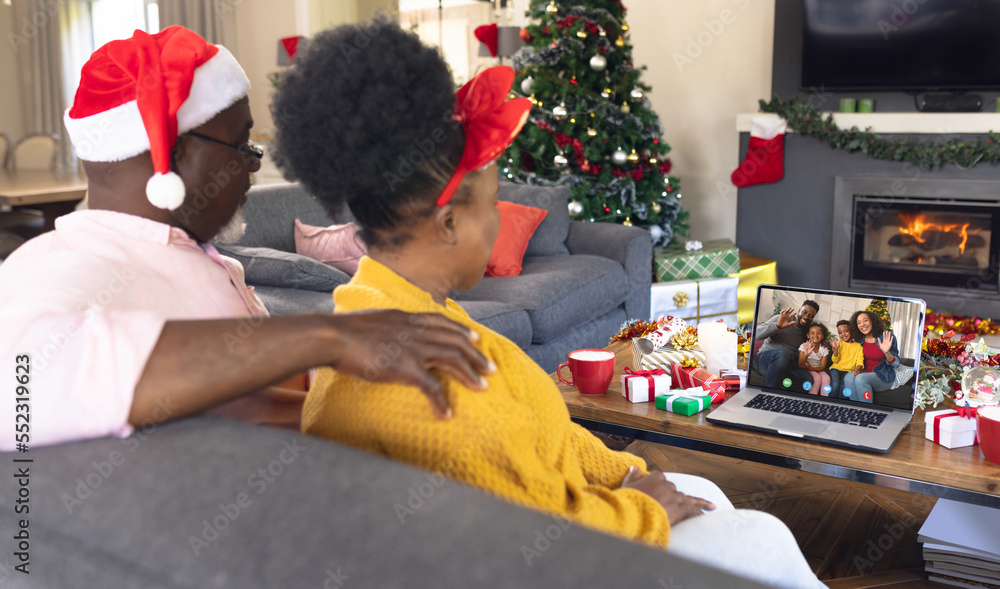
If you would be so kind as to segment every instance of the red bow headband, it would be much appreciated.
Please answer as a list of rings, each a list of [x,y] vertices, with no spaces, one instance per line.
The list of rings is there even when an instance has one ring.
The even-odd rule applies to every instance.
[[[528,116],[531,106],[530,101],[525,98],[506,99],[514,80],[514,70],[505,66],[497,66],[486,69],[474,77],[456,92],[456,110],[454,118],[461,123],[465,134],[465,144],[461,160],[436,202],[437,206],[443,206],[449,202],[466,173],[482,168],[502,153],[518,134]]]

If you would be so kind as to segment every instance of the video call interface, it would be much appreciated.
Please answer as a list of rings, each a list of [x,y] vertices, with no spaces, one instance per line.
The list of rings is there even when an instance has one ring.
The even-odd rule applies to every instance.
[[[906,409],[911,409],[916,387],[916,372],[923,333],[924,305],[920,302],[895,298],[880,298],[761,287],[758,292],[748,383],[752,386],[870,405]],[[894,367],[888,357],[897,357],[898,365]],[[891,354],[894,341],[896,354]]]

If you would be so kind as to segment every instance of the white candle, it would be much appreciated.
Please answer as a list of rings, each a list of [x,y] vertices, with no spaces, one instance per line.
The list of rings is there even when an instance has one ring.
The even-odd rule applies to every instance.
[[[698,336],[699,344],[705,355],[705,369],[718,377],[722,368],[736,368],[737,338],[736,334],[728,331],[727,327],[722,322],[703,322],[698,325]]]

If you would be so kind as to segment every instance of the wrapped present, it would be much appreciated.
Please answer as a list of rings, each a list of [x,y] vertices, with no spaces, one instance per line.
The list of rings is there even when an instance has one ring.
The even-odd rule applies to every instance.
[[[723,368],[720,372],[720,378],[725,382],[725,390],[728,392],[737,392],[744,389],[746,386],[747,372],[744,370]]]
[[[708,408],[712,403],[712,399],[710,395],[704,394],[706,392],[699,387],[694,387],[684,390],[673,390],[655,397],[655,408],[687,416],[689,416]]]
[[[940,410],[938,411],[930,411],[925,413],[925,422],[926,426],[925,437],[950,449],[969,446],[978,445],[977,430],[977,423],[975,418],[970,419],[962,416],[957,410]]]
[[[710,396],[712,403],[721,402],[725,400],[725,384],[723,380],[703,368],[693,367],[684,367],[678,364],[671,364],[671,374],[674,385],[680,388],[686,389],[698,386],[702,387],[706,394]]]
[[[671,385],[671,377],[664,369],[644,370],[633,371],[630,367],[626,367],[621,375],[622,393],[631,403],[650,402],[654,400],[656,393],[663,393],[669,390]]]
[[[721,319],[730,327],[735,327],[738,304],[738,293],[739,277],[734,276],[723,278],[661,283],[654,283],[651,288],[651,320],[664,316],[672,316],[685,320],[689,324],[695,325],[702,321],[713,321]]]
[[[740,250],[740,269],[737,275],[738,281],[738,302],[737,321],[742,325],[752,322],[754,314],[757,288],[760,284],[778,284],[776,262]]]
[[[640,347],[644,353],[650,353],[657,349],[668,346],[672,337],[687,330],[688,326],[687,322],[683,318],[666,315],[661,315],[665,321],[664,326],[655,331],[637,339]]]
[[[637,337],[631,341],[632,353],[632,365],[640,370],[644,370],[661,368],[669,371],[671,365],[677,363],[682,364],[686,362],[704,364],[705,356],[699,347],[689,350],[680,350],[670,347],[661,348],[647,354],[644,346]]]
[[[739,251],[729,239],[705,241],[700,249],[689,251],[685,246],[680,244],[654,249],[655,270],[658,281],[663,282],[689,280],[693,279],[725,277],[740,272],[740,260]]]

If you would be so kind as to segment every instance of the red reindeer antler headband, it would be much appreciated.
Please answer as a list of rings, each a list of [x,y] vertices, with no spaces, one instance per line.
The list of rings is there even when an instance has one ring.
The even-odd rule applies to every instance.
[[[482,168],[498,157],[514,139],[527,119],[531,106],[530,100],[524,98],[506,99],[514,80],[514,70],[505,66],[495,66],[487,69],[474,77],[456,93],[456,108],[455,119],[461,123],[465,133],[465,144],[461,160],[436,202],[437,206],[443,206],[449,202],[466,173]]]

